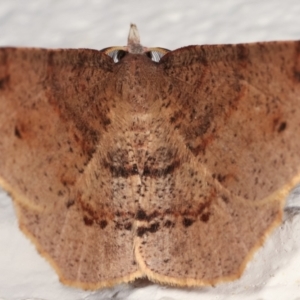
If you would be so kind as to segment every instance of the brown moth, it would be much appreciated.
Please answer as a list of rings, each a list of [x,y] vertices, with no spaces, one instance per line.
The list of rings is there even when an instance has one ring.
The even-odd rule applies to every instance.
[[[140,43],[137,28],[132,24],[127,47],[114,47],[100,51],[85,49],[48,50],[44,49],[0,48],[0,184],[12,195],[21,230],[34,242],[38,251],[52,264],[62,283],[87,289],[97,289],[144,277],[156,282],[181,286],[212,285],[240,277],[248,261],[274,227],[280,224],[285,199],[291,188],[300,182],[300,41],[255,43],[251,44],[190,46],[173,51],[159,48],[144,48]]]

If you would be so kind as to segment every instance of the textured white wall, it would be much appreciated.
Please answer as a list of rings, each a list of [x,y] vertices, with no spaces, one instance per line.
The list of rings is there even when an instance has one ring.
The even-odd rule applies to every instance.
[[[300,39],[300,2],[296,0],[262,0],[258,1],[236,0],[191,0],[179,1],[171,0],[131,1],[87,0],[0,0],[0,45],[45,47],[92,48],[99,49],[109,46],[126,44],[127,36],[130,22],[136,22],[140,31],[142,43],[146,46],[159,46],[172,49],[191,44],[220,43],[231,43],[270,40]],[[268,239],[266,244],[255,256],[241,279],[233,283],[220,285],[215,288],[189,289],[180,289],[160,286],[155,284],[123,285],[110,289],[94,292],[86,292],[61,285],[55,273],[46,261],[36,253],[35,248],[19,230],[10,199],[4,192],[0,192],[0,299],[108,299],[141,299],[145,300],[168,299],[295,299],[300,296],[300,217],[296,214],[289,214],[283,225]],[[299,198],[294,197],[296,204],[300,202]]]

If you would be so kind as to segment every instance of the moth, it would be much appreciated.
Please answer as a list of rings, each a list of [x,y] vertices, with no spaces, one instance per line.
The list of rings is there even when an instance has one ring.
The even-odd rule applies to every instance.
[[[172,51],[161,48],[142,47],[136,25],[131,25],[127,46],[106,48],[100,51],[87,49],[0,48],[0,184],[12,196],[20,228],[55,269],[62,283],[86,289],[96,289],[110,286],[144,277],[159,283],[182,286],[196,286],[211,285],[239,278],[252,255],[263,243],[267,236],[281,221],[286,195],[300,180],[300,41],[254,43],[250,44],[189,46]]]

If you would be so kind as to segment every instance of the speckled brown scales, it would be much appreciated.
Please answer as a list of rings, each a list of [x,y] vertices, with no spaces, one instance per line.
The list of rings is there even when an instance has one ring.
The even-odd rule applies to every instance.
[[[274,42],[250,44],[211,46],[190,46],[167,53],[158,63],[151,61],[144,53],[150,50],[141,46],[135,36],[134,43],[122,48],[128,52],[117,64],[104,52],[89,50],[57,50],[5,48],[0,49],[0,183],[13,197],[21,228],[54,267],[63,283],[90,289],[94,289],[132,280],[144,276],[158,282],[185,286],[214,284],[239,277],[253,253],[263,242],[267,234],[280,222],[285,198],[289,191],[300,179],[300,42]]]

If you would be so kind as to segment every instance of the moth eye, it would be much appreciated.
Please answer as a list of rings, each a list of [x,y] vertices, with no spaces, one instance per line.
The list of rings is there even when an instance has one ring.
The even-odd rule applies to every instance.
[[[125,57],[128,52],[121,49],[119,49],[116,47],[109,47],[111,48],[107,48],[100,50],[112,58],[115,63],[117,63]]]
[[[151,51],[149,51],[145,53],[147,57],[151,59],[152,61],[152,55]]]
[[[169,50],[168,50],[161,48],[155,48],[155,51],[154,49],[149,51],[145,52],[146,56],[151,59],[151,60],[155,62],[159,62],[161,59]]]
[[[123,50],[114,50],[111,52],[107,52],[107,53],[111,58],[112,56],[113,61],[116,63],[120,62],[122,59],[123,58],[126,56],[127,52]]]
[[[169,50],[164,48],[150,48],[149,51],[145,52],[146,56],[150,58],[151,60],[155,62],[159,62],[164,55],[168,52],[169,52]]]
[[[116,54],[116,57],[118,63],[122,58],[124,58],[126,56],[127,52],[122,50],[118,50]]]

